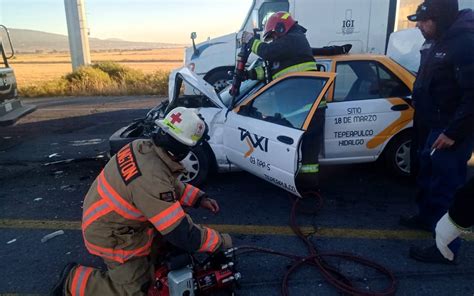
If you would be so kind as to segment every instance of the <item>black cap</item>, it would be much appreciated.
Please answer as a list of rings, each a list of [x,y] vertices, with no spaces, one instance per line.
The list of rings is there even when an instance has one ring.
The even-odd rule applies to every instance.
[[[416,13],[407,17],[409,21],[417,22],[426,20],[431,19],[439,20],[440,18],[444,19],[446,18],[450,20],[455,18],[458,11],[458,0],[426,0],[417,7]]]
[[[407,17],[409,21],[415,22],[428,20],[429,19],[433,17],[430,13],[429,8],[426,4],[427,3],[423,3],[418,6],[418,7],[415,14],[411,15],[410,15]]]

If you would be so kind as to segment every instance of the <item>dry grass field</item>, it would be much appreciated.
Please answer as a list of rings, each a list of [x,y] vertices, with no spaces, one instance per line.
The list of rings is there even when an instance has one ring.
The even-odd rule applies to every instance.
[[[11,66],[14,68],[19,86],[23,87],[57,79],[71,72],[72,68],[69,54],[55,53],[46,53],[44,54],[17,54],[15,58],[11,62]],[[167,71],[182,66],[182,62],[184,54],[184,48],[169,48],[167,49],[158,49],[146,51],[126,51],[91,53],[91,58],[93,63],[104,61],[112,61],[131,68],[143,71],[145,73],[152,73],[156,71]]]

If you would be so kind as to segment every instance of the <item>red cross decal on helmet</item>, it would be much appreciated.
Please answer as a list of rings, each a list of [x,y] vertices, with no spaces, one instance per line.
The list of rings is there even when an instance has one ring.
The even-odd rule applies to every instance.
[[[181,113],[175,113],[177,114],[172,114],[171,117],[171,123],[173,124],[177,122],[180,123],[182,121],[181,117]]]

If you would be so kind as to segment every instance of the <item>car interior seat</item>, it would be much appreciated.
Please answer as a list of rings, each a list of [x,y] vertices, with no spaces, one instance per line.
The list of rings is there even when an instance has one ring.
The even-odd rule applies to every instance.
[[[352,64],[351,66],[357,76],[357,79],[351,87],[346,97],[345,96],[345,101],[349,101],[354,100],[375,98],[379,97],[379,86],[377,74],[375,72],[368,64],[362,63]]]

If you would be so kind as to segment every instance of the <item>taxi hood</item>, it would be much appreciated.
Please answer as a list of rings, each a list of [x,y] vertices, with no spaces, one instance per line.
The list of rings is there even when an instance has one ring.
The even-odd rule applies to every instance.
[[[186,67],[181,67],[183,68],[176,69],[172,71],[169,77],[169,99],[170,103],[172,102],[179,96],[181,87],[184,83],[186,93],[195,94],[201,93],[207,97],[218,106],[222,108],[226,108],[219,96],[216,92],[213,86],[197,75]]]

